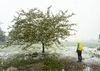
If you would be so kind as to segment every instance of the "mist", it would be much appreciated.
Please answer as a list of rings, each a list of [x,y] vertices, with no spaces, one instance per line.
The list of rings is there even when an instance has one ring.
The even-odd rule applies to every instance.
[[[4,24],[1,24],[0,27],[7,33],[5,33],[7,36],[9,31],[11,31],[7,29],[9,25],[10,27],[13,23],[11,22],[16,14],[16,10],[17,12],[20,11],[22,9],[26,11],[29,9],[35,8],[36,7],[40,9],[44,12],[46,12],[47,8],[48,7],[52,5],[51,12],[56,13],[60,12],[58,11],[60,10],[64,10],[62,11],[68,10],[68,14],[74,13],[77,15],[75,15],[69,19],[70,23],[75,23],[78,25],[72,28],[74,28],[78,31],[76,32],[72,32],[76,34],[76,35],[71,36],[68,38],[66,38],[70,41],[86,40],[98,40],[98,39],[100,32],[100,19],[99,21],[100,17],[100,7],[99,9],[100,5],[100,0],[58,0],[60,1],[56,0],[53,1],[49,0],[23,0],[19,1],[21,0],[2,0],[2,1],[0,0],[0,22]]]

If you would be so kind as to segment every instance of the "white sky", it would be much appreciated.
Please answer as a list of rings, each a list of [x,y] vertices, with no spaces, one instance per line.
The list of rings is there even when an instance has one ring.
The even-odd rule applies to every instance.
[[[70,22],[76,23],[78,24],[75,28],[77,31],[75,36],[72,36],[67,39],[70,40],[85,40],[98,39],[98,35],[100,34],[100,0],[0,0],[0,21],[4,23],[1,25],[0,26],[5,32],[8,32],[7,28],[12,25],[11,21],[13,20],[14,16],[15,14],[16,16],[16,11],[18,11],[22,9],[24,10],[31,9],[35,7],[36,7],[41,10],[45,12],[50,5],[52,5],[51,10],[54,13],[58,13],[60,9],[61,10],[63,10],[64,11],[68,9],[68,14],[71,14],[73,12],[77,15],[74,15],[74,16],[70,18]]]

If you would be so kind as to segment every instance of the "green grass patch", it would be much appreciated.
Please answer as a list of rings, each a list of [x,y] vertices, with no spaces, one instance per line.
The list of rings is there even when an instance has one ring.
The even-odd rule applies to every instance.
[[[92,54],[96,57],[100,58],[100,55],[98,54],[94,54],[96,53]]]
[[[5,60],[0,59],[0,66],[5,68],[6,66],[6,68],[11,66],[16,67],[25,67],[29,64],[35,63],[41,61],[41,59],[39,58],[35,60],[35,58],[34,60],[32,56],[35,55],[39,54],[37,53],[32,53],[34,54],[28,54],[27,56],[23,54],[16,54],[12,56],[10,56]],[[30,56],[28,55],[32,55]]]
[[[7,68],[12,66],[18,68],[20,71],[20,69],[24,69],[30,67],[28,65],[36,64],[41,63],[44,65],[40,66],[42,65],[39,66],[42,70],[47,71],[52,70],[50,71],[54,70],[53,71],[61,69],[61,65],[59,61],[54,55],[46,54],[42,54],[35,52],[34,53],[28,54],[24,55],[26,54],[14,54],[13,56],[9,56],[6,60],[0,59],[0,67],[5,68],[3,69],[7,69]]]
[[[99,51],[100,51],[100,47],[96,49],[98,50]]]
[[[0,68],[0,71],[3,71],[5,69]]]
[[[82,66],[77,66],[78,71],[79,70],[82,70]]]
[[[52,70],[50,71],[57,71],[55,70],[60,71],[61,69],[61,63],[59,62],[60,61],[55,58],[48,57],[44,59],[44,66],[41,67],[42,70],[48,71]]]

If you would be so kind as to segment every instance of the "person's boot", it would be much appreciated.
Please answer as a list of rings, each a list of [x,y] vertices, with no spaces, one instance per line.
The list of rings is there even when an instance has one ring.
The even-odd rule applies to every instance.
[[[77,62],[81,62],[79,59]]]
[[[82,56],[80,59],[81,63],[82,61]]]
[[[79,58],[78,56],[78,61],[76,62],[81,62],[82,61],[80,56]]]

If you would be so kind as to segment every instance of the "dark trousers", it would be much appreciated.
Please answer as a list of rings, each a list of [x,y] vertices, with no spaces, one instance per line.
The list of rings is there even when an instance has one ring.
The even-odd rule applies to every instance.
[[[78,61],[82,62],[80,61],[82,61],[82,55],[81,57],[82,51],[81,50],[77,50],[78,56]]]

